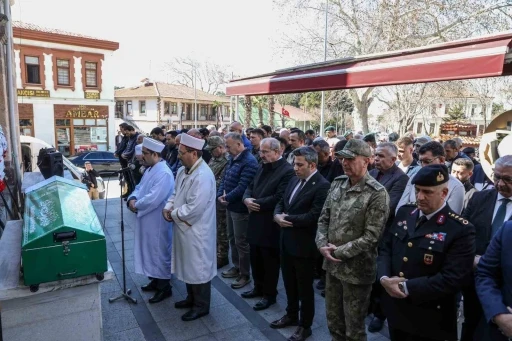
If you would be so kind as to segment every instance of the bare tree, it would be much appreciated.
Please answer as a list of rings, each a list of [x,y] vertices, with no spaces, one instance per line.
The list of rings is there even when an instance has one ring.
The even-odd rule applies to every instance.
[[[328,48],[328,55],[331,60],[350,56],[357,56],[420,46],[473,36],[508,29],[512,23],[511,8],[512,4],[503,0],[459,0],[455,1],[437,0],[368,0],[362,1],[344,0],[327,0],[329,5]],[[288,54],[292,51],[297,63],[319,62],[323,56],[324,16],[326,0],[274,0],[275,4],[287,18],[295,18],[296,29],[284,35],[283,39],[278,45]],[[364,133],[368,132],[368,109],[375,97],[372,88],[349,91],[362,122]]]
[[[224,85],[228,83],[231,78],[229,67],[220,65],[212,62],[207,61],[203,62],[196,60],[191,57],[186,57],[182,58],[174,58],[173,61],[165,63],[167,72],[171,82],[190,87],[194,87],[194,82],[197,82],[197,88],[205,92],[212,94],[216,94],[220,92],[224,89]]]

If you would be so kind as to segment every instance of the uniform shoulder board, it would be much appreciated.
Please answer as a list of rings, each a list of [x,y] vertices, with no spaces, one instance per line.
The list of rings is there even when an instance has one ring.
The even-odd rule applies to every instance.
[[[348,176],[346,175],[341,175],[337,177],[335,177],[333,181],[339,181],[348,179]]]
[[[369,186],[374,189],[378,191],[385,190],[385,187],[372,177],[372,178],[367,180],[366,183]]]
[[[449,212],[448,215],[451,219],[456,221],[460,223],[460,224],[467,225],[469,224],[469,221],[458,215],[452,212]]]

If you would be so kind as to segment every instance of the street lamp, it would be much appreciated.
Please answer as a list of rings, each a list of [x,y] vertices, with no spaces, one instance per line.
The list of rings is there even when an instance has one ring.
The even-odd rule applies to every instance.
[[[326,0],[325,9],[325,22],[324,43],[324,62],[326,61],[327,55],[327,35],[328,31],[327,27],[328,21],[328,0]],[[320,127],[321,131],[320,132],[321,136],[323,136],[324,130],[324,111],[325,97],[325,93],[326,92],[322,91],[321,96],[321,108]]]

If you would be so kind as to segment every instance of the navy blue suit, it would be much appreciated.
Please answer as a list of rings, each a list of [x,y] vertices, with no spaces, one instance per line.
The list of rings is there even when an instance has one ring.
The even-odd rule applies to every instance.
[[[498,329],[492,320],[497,314],[508,313],[507,306],[512,308],[512,247],[512,221],[508,221],[503,226],[495,235],[485,253],[481,258],[477,267],[475,280],[477,293],[483,308],[486,320],[486,335],[480,340],[504,341],[508,340]]]

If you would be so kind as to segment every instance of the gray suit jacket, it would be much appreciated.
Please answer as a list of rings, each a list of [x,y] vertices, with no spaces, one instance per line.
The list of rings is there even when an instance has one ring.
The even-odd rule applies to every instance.
[[[384,172],[382,176],[379,180],[379,183],[383,185],[386,189],[389,195],[390,199],[390,214],[387,225],[394,219],[395,212],[398,204],[403,194],[407,184],[410,178],[395,164],[391,168]],[[378,178],[379,170],[377,169],[373,169],[369,172],[372,177],[376,179]]]

